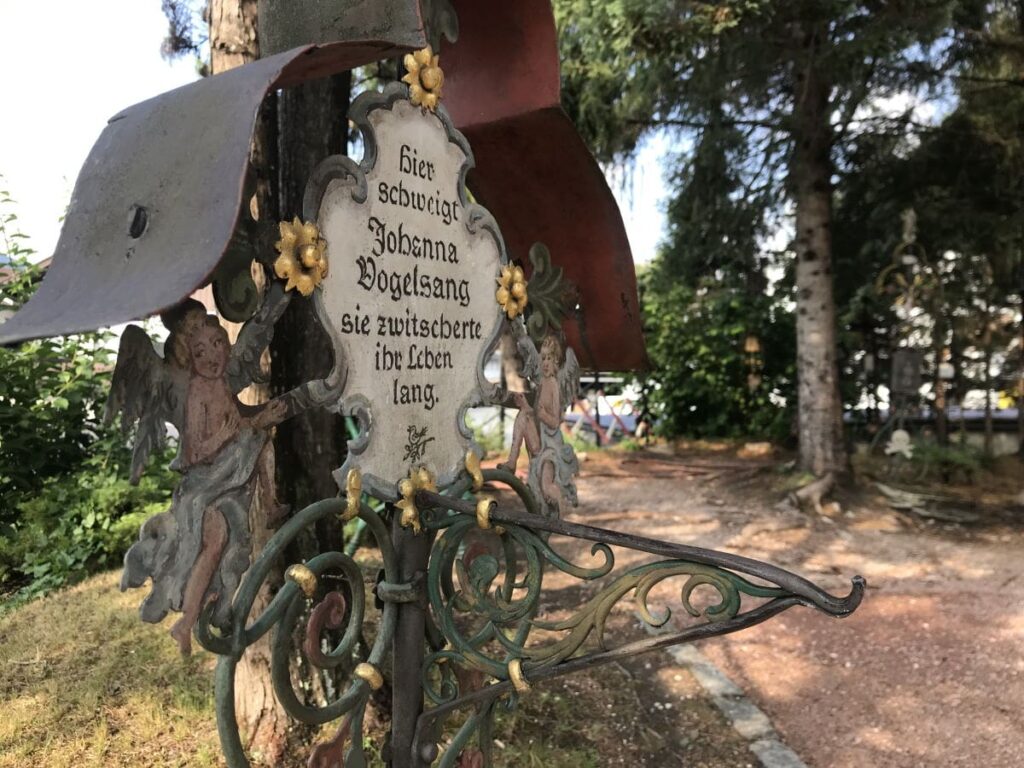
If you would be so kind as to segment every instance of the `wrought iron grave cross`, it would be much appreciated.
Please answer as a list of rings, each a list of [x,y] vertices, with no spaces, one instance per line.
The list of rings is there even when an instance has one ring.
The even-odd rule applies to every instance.
[[[577,393],[580,367],[631,368],[643,363],[633,272],[620,221],[599,171],[560,110],[550,7],[542,0],[494,10],[504,27],[471,2],[421,3],[396,1],[382,40],[367,43],[368,20],[352,13],[333,39],[320,39],[129,109],[111,121],[80,178],[51,273],[24,313],[0,327],[0,342],[94,327],[160,312],[170,334],[160,356],[142,330],[129,327],[123,336],[110,404],[126,425],[137,421],[135,477],[171,422],[181,435],[177,468],[183,473],[169,510],[147,521],[125,560],[122,587],[149,587],[140,612],[147,622],[181,612],[170,633],[185,652],[194,640],[217,656],[216,697],[221,744],[231,768],[248,765],[233,711],[235,668],[248,646],[270,634],[274,691],[292,717],[311,726],[340,721],[335,738],[314,748],[309,765],[364,766],[363,718],[372,693],[388,683],[392,692],[392,732],[380,751],[395,768],[452,766],[469,754],[490,765],[492,721],[499,706],[511,707],[537,683],[646,651],[741,630],[800,604],[842,617],[857,609],[865,586],[858,576],[846,597],[835,597],[795,574],[748,558],[566,522],[561,515],[576,503],[577,459],[560,430],[565,410]],[[307,183],[301,218],[278,223],[272,252],[258,250],[267,237],[243,214],[254,109],[267,91],[404,52],[405,77],[355,99],[349,117],[362,135],[363,161],[325,157]],[[351,415],[359,429],[336,476],[341,493],[292,514],[280,508],[279,527],[263,551],[253,553],[247,511],[258,494],[275,510],[270,429],[314,405]],[[256,407],[242,406],[236,393],[259,376],[258,359],[290,301],[311,301],[335,351],[331,373]],[[258,591],[290,543],[327,516],[363,522],[379,553],[381,573],[368,592],[360,563],[350,552],[327,551],[289,568],[284,586],[258,615],[250,616]],[[486,470],[465,418],[472,406],[516,407],[512,450],[504,463]],[[306,665],[349,672],[344,685],[313,705],[295,693],[291,672],[297,634]],[[546,570],[597,585],[568,620],[545,617],[542,599]],[[614,608],[630,599],[646,627],[665,632],[614,645],[604,630]],[[493,88],[509,67],[495,50],[510,40],[527,41],[515,54],[540,73],[530,87]],[[511,392],[484,374],[504,335],[518,362],[525,391]],[[236,343],[189,293],[209,281],[232,318],[246,321]],[[456,9],[462,29],[448,77],[427,37],[431,19],[453,36]],[[677,578],[687,623],[649,605],[652,590]],[[262,262],[277,280],[259,300],[251,299],[243,276],[252,258]],[[551,536],[591,541],[593,562],[573,563]],[[478,193],[494,210],[475,203],[465,187],[475,158],[466,135],[479,140]],[[546,194],[582,205],[579,218],[532,205]],[[620,549],[649,556],[642,564],[615,568]],[[173,201],[182,189],[203,197],[183,207]],[[170,252],[198,254],[182,264],[163,258]],[[532,170],[517,183],[511,170],[519,164]],[[102,303],[114,284],[124,301]],[[483,491],[505,487],[507,503]],[[75,296],[55,312],[54,297]],[[95,255],[92,271],[83,271],[83,257]]]

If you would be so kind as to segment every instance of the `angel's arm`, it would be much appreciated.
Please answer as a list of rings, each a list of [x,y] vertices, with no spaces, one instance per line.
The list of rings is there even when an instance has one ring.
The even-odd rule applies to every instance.
[[[273,339],[275,325],[290,302],[292,294],[285,292],[282,284],[275,280],[268,289],[258,310],[243,326],[232,349],[227,369],[227,374],[232,391],[237,393],[253,382],[264,383],[264,377],[260,365],[260,358]]]
[[[256,406],[239,405],[243,414],[252,426],[258,429],[267,429],[280,423],[290,416],[290,406],[287,398],[277,398],[266,403]]]

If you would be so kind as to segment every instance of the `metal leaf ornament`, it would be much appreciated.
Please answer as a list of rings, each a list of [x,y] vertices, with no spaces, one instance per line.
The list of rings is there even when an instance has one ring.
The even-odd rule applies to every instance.
[[[533,269],[530,281],[530,295],[529,312],[526,323],[529,336],[539,344],[549,330],[558,330],[576,303],[577,292],[574,286],[563,278],[563,269],[552,264],[550,252],[544,244],[537,242],[530,248],[529,256]]]
[[[328,274],[328,264],[326,254],[326,242],[320,235],[317,225],[312,222],[303,222],[296,216],[292,222],[282,221],[279,226],[281,238],[274,245],[280,256],[274,261],[274,270],[277,277],[286,281],[285,291],[296,289],[307,298]]]

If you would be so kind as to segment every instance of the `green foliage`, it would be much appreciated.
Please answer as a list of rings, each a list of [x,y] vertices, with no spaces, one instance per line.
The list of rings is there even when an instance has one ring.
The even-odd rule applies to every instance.
[[[834,85],[829,112],[836,122],[836,140],[842,142],[865,133],[901,131],[908,116],[892,121],[856,120],[858,107],[870,106],[874,100],[906,91],[930,96],[962,58],[965,39],[982,25],[988,4],[983,0],[896,0],[885,3],[845,0],[790,1],[746,0],[682,3],[672,0],[554,0],[563,57],[562,77],[565,106],[596,153],[603,159],[628,156],[645,133],[665,128],[687,134],[704,130],[710,125],[709,110],[721,109],[721,118],[745,130],[744,137],[757,161],[745,170],[770,180],[781,190],[785,177],[770,171],[785,168],[790,156],[780,144],[790,143],[805,70],[813,65]]]
[[[137,538],[139,527],[146,518],[166,508],[173,479],[171,471],[153,469],[134,487],[127,481],[127,465],[118,460],[124,452],[122,446],[108,437],[90,447],[90,455],[70,472],[49,478],[37,492],[21,498],[5,535],[0,536],[0,583],[9,588],[19,585],[14,605],[118,564],[127,548]],[[153,463],[164,468],[172,456],[168,455]]]
[[[155,474],[135,488],[127,483],[130,450],[121,434],[101,423],[114,355],[109,331],[27,342],[15,348],[0,348],[0,593],[19,592],[19,599],[32,597],[116,563],[145,516],[167,502],[172,482],[169,472]],[[10,196],[0,191],[0,246],[6,254],[4,282],[0,287],[0,307],[12,312],[30,298],[42,274],[32,262],[33,252],[17,229]]]
[[[647,342],[654,369],[652,402],[658,413],[660,432],[670,436],[709,437],[754,437],[785,441],[789,436],[795,397],[793,316],[765,296],[750,302],[732,292],[674,284],[666,290],[645,290],[644,307],[648,327]],[[743,342],[752,328],[757,328],[763,351],[762,383],[752,391],[748,387],[748,371]]]
[[[775,286],[776,294],[769,295],[766,270],[772,261],[762,253],[763,209],[733,169],[746,150],[737,129],[721,124],[721,106],[710,105],[707,112],[714,127],[703,132],[690,157],[684,157],[674,180],[678,190],[667,208],[668,235],[643,281],[648,350],[654,365],[652,402],[659,411],[660,431],[670,436],[705,437],[751,437],[781,440],[788,438],[794,400],[794,325],[783,282]],[[764,352],[748,355],[744,348],[749,335],[757,338]]]
[[[991,462],[980,449],[967,445],[952,444],[943,446],[931,440],[915,441],[911,463],[915,469],[917,480],[972,482],[981,471],[989,466]]]
[[[480,422],[474,421],[472,425],[473,439],[487,454],[500,453],[505,449],[503,425],[500,419],[495,415],[486,421]]]
[[[622,452],[630,453],[643,451],[644,447],[641,442],[634,438],[626,438],[616,445],[616,449]]]
[[[949,347],[957,378],[949,394],[958,399],[974,388],[988,390],[1015,383],[1021,357],[1009,343],[1019,336],[1024,243],[1021,73],[1024,62],[1024,9],[1009,0],[897,0],[885,3],[845,0],[774,2],[755,0],[679,3],[674,0],[554,0],[563,60],[563,103],[594,152],[603,162],[628,162],[646,135],[659,134],[681,148],[669,206],[669,237],[655,266],[659,295],[647,296],[652,352],[666,366],[658,394],[669,431],[735,430],[724,421],[742,415],[734,345],[672,335],[702,334],[711,322],[730,322],[729,302],[739,296],[749,313],[739,322],[749,328],[776,321],[755,316],[754,304],[763,297],[766,257],[783,266],[777,254],[765,254],[764,235],[782,230],[796,208],[832,231],[833,252],[816,254],[833,270],[843,401],[860,408],[888,381],[887,361],[894,342],[937,350]],[[892,308],[892,296],[877,296],[873,283],[900,241],[900,212],[912,205],[919,215],[919,243],[933,261],[945,259],[943,292],[914,304],[912,335]],[[799,197],[796,183],[812,165],[830,181]],[[794,299],[832,301],[815,286],[798,285]],[[803,354],[801,376],[825,382],[824,371]],[[929,104],[946,119],[940,127],[926,124]],[[681,414],[723,413],[723,424]],[[816,108],[812,78],[827,102]],[[666,381],[685,390],[678,398],[665,391]],[[821,146],[815,158],[794,148]],[[685,285],[674,297],[667,288],[673,281]],[[760,305],[781,318],[782,306]],[[836,204],[836,216],[829,222],[828,202]],[[768,364],[782,352],[768,350]],[[716,340],[731,334],[720,328]]]

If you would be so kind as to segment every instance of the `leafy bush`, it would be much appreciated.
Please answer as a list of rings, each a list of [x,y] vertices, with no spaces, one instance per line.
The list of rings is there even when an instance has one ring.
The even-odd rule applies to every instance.
[[[733,291],[691,287],[680,283],[647,287],[644,293],[647,348],[653,364],[651,400],[657,415],[659,431],[671,437],[719,438],[748,437],[783,441],[789,438],[795,401],[795,334],[793,316],[767,297],[759,297],[754,301]],[[744,353],[744,339],[755,328],[763,350],[760,386],[752,391],[748,388],[748,369]]]
[[[991,460],[986,457],[983,450],[967,445],[951,444],[944,446],[930,440],[915,440],[911,462],[919,479],[936,481],[941,480],[946,482],[957,481],[972,483],[977,475],[991,464]]]
[[[120,434],[101,423],[114,355],[109,331],[28,342],[14,348],[0,348],[0,593],[19,592],[19,599],[35,596],[115,563],[135,533],[143,517],[168,503],[172,482],[169,471],[158,472],[135,488],[127,483],[130,450]],[[31,296],[41,277],[41,270],[31,262],[33,252],[16,228],[16,216],[9,212],[11,198],[0,190],[0,250],[6,253],[4,281],[0,288],[0,305],[5,313],[15,311]],[[154,459],[153,466],[166,466],[166,462]]]

